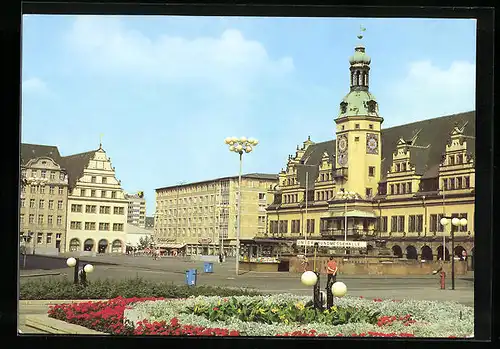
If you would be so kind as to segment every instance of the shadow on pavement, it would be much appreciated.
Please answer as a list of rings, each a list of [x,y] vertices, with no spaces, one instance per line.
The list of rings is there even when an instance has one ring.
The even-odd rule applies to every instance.
[[[67,257],[50,256],[34,255],[26,255],[26,262],[24,265],[24,255],[19,256],[19,266],[21,271],[26,270],[54,270],[68,268],[66,264]],[[84,259],[80,259],[80,261],[86,263],[90,263],[93,265],[116,265],[118,264],[105,262],[93,261]]]

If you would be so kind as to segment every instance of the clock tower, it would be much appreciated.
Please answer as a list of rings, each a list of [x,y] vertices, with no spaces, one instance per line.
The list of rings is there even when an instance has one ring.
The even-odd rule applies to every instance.
[[[377,194],[378,186],[381,176],[381,126],[383,119],[379,114],[378,104],[374,95],[369,92],[369,75],[371,59],[366,53],[361,41],[363,35],[359,34],[358,38],[361,42],[355,48],[355,53],[349,58],[350,68],[350,91],[341,102],[338,116],[335,120],[336,126],[336,168],[342,170],[336,172],[344,174],[336,180],[345,190],[355,192],[363,198],[370,198]]]

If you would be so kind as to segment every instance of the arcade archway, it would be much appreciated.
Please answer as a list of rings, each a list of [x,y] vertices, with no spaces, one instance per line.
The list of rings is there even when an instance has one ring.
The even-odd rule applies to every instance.
[[[417,260],[418,258],[418,254],[416,248],[412,245],[411,245],[406,248],[406,258],[408,259],[412,259]]]
[[[98,253],[107,253],[108,251],[108,246],[109,244],[107,240],[105,239],[101,239],[98,244]]]
[[[86,239],[84,243],[84,251],[93,251],[95,243],[93,239]]]
[[[442,260],[443,258],[443,246],[441,245],[437,248],[437,252],[436,256],[438,260]],[[449,251],[448,248],[445,247],[444,255],[445,259],[445,261],[449,261],[450,259]]]
[[[431,261],[433,260],[433,256],[432,249],[428,246],[426,245],[422,247],[421,252],[421,259],[427,261]]]
[[[393,255],[399,258],[401,258],[403,257],[403,253],[401,247],[398,245],[394,245],[392,248]]]

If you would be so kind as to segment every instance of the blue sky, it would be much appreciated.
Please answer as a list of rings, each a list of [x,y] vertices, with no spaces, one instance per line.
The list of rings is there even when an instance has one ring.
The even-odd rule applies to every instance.
[[[238,155],[228,151],[223,139],[229,136],[256,137],[260,142],[254,152],[244,157],[244,172],[278,173],[286,164],[287,158],[310,135],[313,142],[325,141],[334,138],[334,122],[341,100],[349,91],[348,57],[352,54],[361,24],[367,29],[363,40],[368,54],[372,57],[370,90],[377,98],[385,127],[475,109],[475,79],[476,25],[475,20],[279,18],[129,16],[25,16],[23,20],[23,65],[22,142],[57,145],[63,156],[96,149],[103,133],[103,146],[110,157],[125,190],[131,192],[144,190],[147,200],[147,214],[154,214],[155,188],[172,185],[182,181],[196,181],[238,174]]]

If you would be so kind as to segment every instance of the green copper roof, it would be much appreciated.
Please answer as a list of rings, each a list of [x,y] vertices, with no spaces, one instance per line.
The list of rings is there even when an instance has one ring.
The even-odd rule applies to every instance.
[[[370,64],[371,62],[371,58],[365,53],[365,49],[363,46],[359,46],[355,48],[355,53],[349,59],[350,64],[352,65],[357,63]]]
[[[352,91],[344,97],[340,105],[340,110],[339,117],[360,116],[379,116],[378,104],[374,95],[367,91],[361,90]],[[370,104],[374,104],[374,109],[370,109]],[[346,106],[344,111],[343,106]]]

